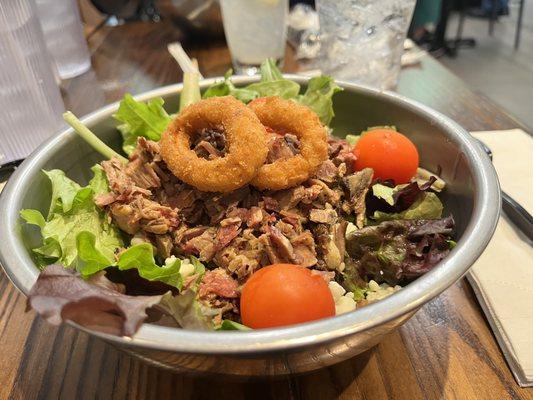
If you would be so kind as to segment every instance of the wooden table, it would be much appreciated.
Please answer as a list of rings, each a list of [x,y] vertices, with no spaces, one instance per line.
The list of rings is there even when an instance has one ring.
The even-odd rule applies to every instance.
[[[270,380],[235,381],[213,377],[189,377],[148,366],[102,342],[68,327],[55,328],[46,324],[32,312],[25,313],[25,299],[1,273],[0,281],[0,399],[168,399],[196,399],[283,398],[408,399],[464,398],[473,399],[533,399],[533,390],[521,389],[514,380],[468,283],[463,279],[424,307],[400,329],[389,336],[371,351],[337,365],[309,374]],[[165,50],[168,42],[182,39],[178,30],[164,23],[156,24],[136,23],[102,30],[90,38],[94,70],[64,84],[65,105],[80,116],[112,101],[119,100],[125,92],[137,93],[159,86],[181,81],[181,71]],[[402,71],[398,91],[449,115],[469,130],[482,130],[516,128],[522,125],[485,97],[470,91],[465,84],[432,58],[424,57],[421,66]],[[222,75],[230,66],[230,58],[224,42],[206,40],[185,47],[190,55],[197,58],[204,76]],[[298,66],[288,53],[287,71],[295,71]]]

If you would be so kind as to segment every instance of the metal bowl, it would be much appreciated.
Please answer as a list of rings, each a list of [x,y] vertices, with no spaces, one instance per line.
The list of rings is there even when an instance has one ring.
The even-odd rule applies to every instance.
[[[464,275],[485,248],[494,231],[500,210],[500,193],[496,174],[488,158],[479,146],[463,128],[434,110],[396,94],[341,82],[345,90],[335,97],[335,117],[333,126],[335,134],[357,133],[372,125],[394,125],[412,139],[419,149],[422,166],[433,171],[442,168],[441,174],[448,185],[443,197],[446,213],[453,213],[457,223],[458,244],[448,257],[428,273],[387,298],[347,314],[287,328],[259,330],[244,333],[235,331],[219,332],[192,331],[145,324],[133,338],[111,336],[77,327],[103,339],[113,345],[152,364],[176,370],[239,375],[278,375],[315,370],[344,360],[362,352],[378,343],[382,337],[405,322],[423,305],[442,292]],[[21,223],[19,209],[34,208],[47,211],[51,190],[40,169],[60,168],[79,183],[86,183],[90,177],[90,166],[102,159],[71,128],[59,133],[38,148],[11,177],[0,198],[0,261],[11,280],[26,295],[37,278],[38,271],[30,255],[30,248],[39,244],[39,235],[32,227]],[[116,149],[120,149],[120,139],[112,115],[119,107],[116,102],[87,116],[82,120],[106,142]],[[176,111],[182,85],[171,85],[136,96],[141,101],[162,95],[169,110]],[[258,78],[236,77],[236,85],[248,84]],[[305,85],[306,77],[286,76]],[[215,80],[209,79],[202,82],[204,88]]]

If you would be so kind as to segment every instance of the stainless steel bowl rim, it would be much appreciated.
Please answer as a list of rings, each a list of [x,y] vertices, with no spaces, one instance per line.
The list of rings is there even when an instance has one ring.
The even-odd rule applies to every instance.
[[[468,132],[447,117],[424,105],[392,92],[381,91],[365,86],[339,81],[339,85],[345,88],[370,95],[383,97],[408,109],[421,113],[445,129],[460,145],[468,161],[473,164],[473,178],[478,190],[475,195],[472,217],[461,239],[450,255],[431,271],[387,298],[350,313],[313,322],[277,329],[255,330],[250,332],[228,331],[194,331],[144,324],[133,338],[115,336],[89,330],[72,323],[76,327],[118,345],[195,354],[230,354],[265,353],[300,348],[307,345],[325,342],[368,329],[384,323],[416,309],[439,294],[463,276],[479,256],[488,243],[495,229],[500,209],[500,191],[497,176],[489,159]],[[69,128],[62,131],[44,143],[26,159],[9,180],[0,197],[0,261],[8,276],[18,289],[27,295],[38,275],[38,270],[16,232],[20,232],[19,206],[22,202],[22,188],[29,183],[33,175],[44,166],[47,152],[67,137],[76,134]],[[118,108],[118,101],[85,116],[82,121],[90,127],[95,123],[110,117]],[[135,96],[139,100],[180,93],[182,83],[163,87]],[[242,85],[255,81],[257,77],[234,77],[235,84]],[[290,79],[303,83],[307,82],[308,78],[295,75],[285,75]],[[203,88],[222,78],[213,78],[200,82]]]

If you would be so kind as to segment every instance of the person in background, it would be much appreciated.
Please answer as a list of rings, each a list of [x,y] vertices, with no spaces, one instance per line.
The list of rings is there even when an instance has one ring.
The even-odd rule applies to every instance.
[[[427,44],[432,42],[434,29],[439,20],[441,12],[441,0],[418,0],[414,12],[409,33],[409,37],[419,45]]]

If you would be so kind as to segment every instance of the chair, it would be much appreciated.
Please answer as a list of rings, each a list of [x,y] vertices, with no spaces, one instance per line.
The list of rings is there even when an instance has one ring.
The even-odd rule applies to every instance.
[[[523,13],[525,2],[525,0],[519,0],[519,8],[518,13],[517,24],[515,34],[514,49],[518,50],[520,44],[522,24],[523,17]],[[497,20],[497,0],[492,0],[492,7],[491,14],[489,20],[489,35],[492,36],[494,31],[494,24]]]

